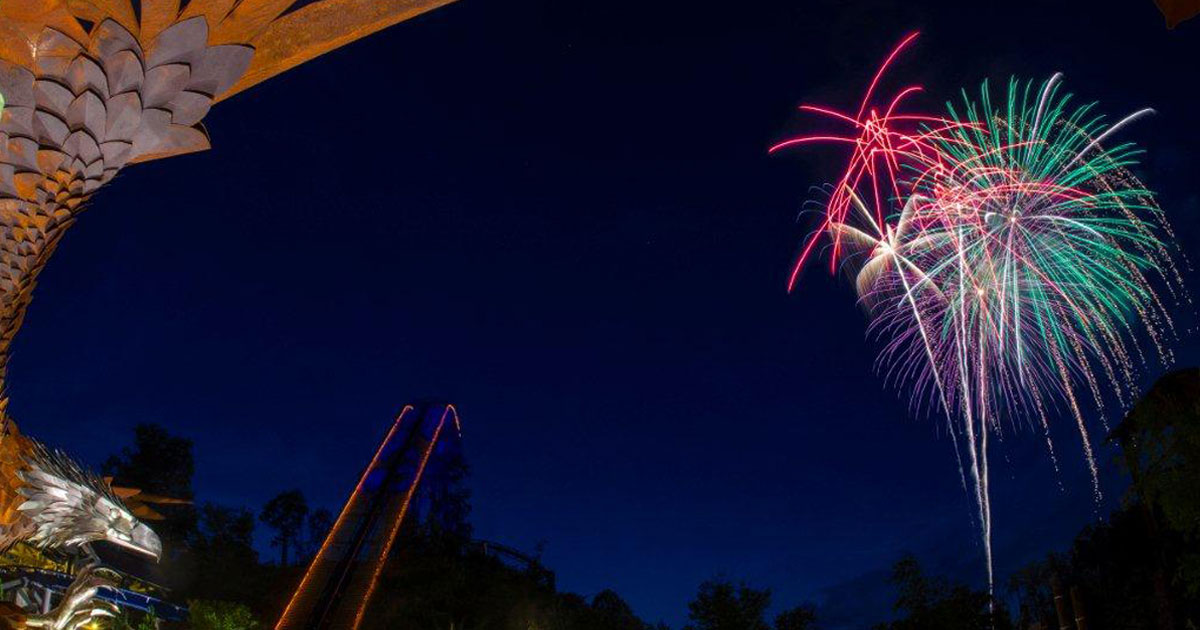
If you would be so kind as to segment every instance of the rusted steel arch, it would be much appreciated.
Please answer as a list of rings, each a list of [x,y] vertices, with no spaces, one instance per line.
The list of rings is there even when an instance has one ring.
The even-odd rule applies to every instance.
[[[1200,13],[1200,0],[1155,0],[1155,3],[1164,17],[1168,28],[1173,29],[1180,23],[1194,17]]]
[[[179,0],[6,0],[0,6],[0,58],[24,67],[31,67],[34,61],[36,45],[45,28],[51,28],[82,44],[89,40],[88,26],[80,21],[95,25],[111,19],[128,31],[146,49],[168,27],[195,17],[203,17],[207,25],[210,45],[248,45],[256,50],[254,59],[237,82],[211,96],[219,101],[313,58],[390,26],[453,1],[449,0],[319,0],[313,3],[294,0],[193,0],[181,8]]]
[[[13,339],[22,322],[39,273],[91,195],[126,165],[203,150],[211,145],[200,122],[213,104],[328,51],[453,0],[190,0],[0,0],[0,91],[7,102],[0,120],[0,393],[3,389]]]

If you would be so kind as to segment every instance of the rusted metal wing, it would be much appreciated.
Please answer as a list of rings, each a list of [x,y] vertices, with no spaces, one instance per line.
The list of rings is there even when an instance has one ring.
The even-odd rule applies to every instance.
[[[0,400],[12,341],[23,318],[39,273],[89,197],[126,165],[208,149],[211,142],[201,123],[212,104],[331,50],[446,3],[451,0],[245,0],[142,0],[137,7],[130,0],[0,0],[0,90],[6,102],[0,121]]]

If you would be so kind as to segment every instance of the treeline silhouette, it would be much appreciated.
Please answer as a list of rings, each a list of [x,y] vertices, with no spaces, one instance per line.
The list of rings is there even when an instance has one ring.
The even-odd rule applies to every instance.
[[[1120,509],[1082,531],[1071,547],[1015,572],[991,599],[984,591],[925,573],[914,557],[904,556],[894,565],[891,579],[895,592],[893,620],[873,626],[877,630],[1184,630],[1200,628],[1200,369],[1187,369],[1164,376],[1114,429],[1109,439],[1120,447],[1121,461],[1132,482]],[[665,624],[642,621],[617,593],[608,589],[589,598],[556,589],[554,572],[541,564],[539,554],[504,554],[472,539],[467,463],[460,459],[444,467],[440,478],[428,481],[423,508],[407,520],[384,572],[363,630],[410,628],[457,630],[666,630]],[[333,522],[333,515],[326,509],[310,509],[301,490],[292,489],[275,496],[259,512],[207,503],[163,507],[167,520],[157,524],[166,548],[164,581],[172,599],[190,601],[196,630],[246,630],[271,626]],[[820,609],[807,603],[771,615],[771,593],[723,576],[702,583],[687,610],[689,622],[683,630],[813,630],[822,627]],[[103,470],[123,484],[161,495],[194,499],[192,443],[153,424],[136,427],[132,446],[108,459]],[[256,525],[268,528],[274,553],[262,558],[253,546]]]

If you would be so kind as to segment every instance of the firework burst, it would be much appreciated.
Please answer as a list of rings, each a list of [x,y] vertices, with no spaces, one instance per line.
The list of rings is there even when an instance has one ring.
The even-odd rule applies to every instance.
[[[789,288],[819,239],[831,242],[831,264],[851,267],[858,295],[871,314],[870,331],[883,343],[878,365],[891,382],[913,393],[914,406],[937,407],[945,417],[964,476],[971,480],[983,538],[989,588],[993,585],[988,461],[989,439],[1010,425],[1033,424],[1044,432],[1051,457],[1050,424],[1054,417],[1069,416],[1076,425],[1097,498],[1101,495],[1086,412],[1094,408],[1102,423],[1106,402],[1127,406],[1136,392],[1137,372],[1148,360],[1171,362],[1168,342],[1174,335],[1169,306],[1183,295],[1180,275],[1172,259],[1174,238],[1153,196],[1129,170],[1139,152],[1131,143],[1108,143],[1125,124],[1151,113],[1144,109],[1110,125],[1091,103],[1075,107],[1057,75],[1041,84],[1011,80],[1000,103],[994,103],[986,81],[976,101],[964,92],[960,104],[949,103],[944,116],[898,114],[898,102],[919,88],[905,88],[881,112],[868,106],[882,73],[916,34],[906,37],[884,62],[855,117],[822,108],[809,108],[854,125],[857,137],[807,136],[778,144],[775,149],[815,140],[852,144],[852,155],[825,208],[822,225],[807,241],[789,281]]]

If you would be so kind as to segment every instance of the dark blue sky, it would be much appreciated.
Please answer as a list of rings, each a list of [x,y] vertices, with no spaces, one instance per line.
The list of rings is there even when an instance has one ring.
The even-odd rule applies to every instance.
[[[455,401],[463,414],[478,534],[530,550],[541,540],[563,588],[588,594],[614,587],[644,616],[680,626],[698,582],[720,572],[774,589],[780,604],[822,600],[830,620],[868,619],[887,604],[881,574],[905,549],[916,552],[934,568],[980,583],[981,559],[949,443],[931,420],[909,418],[907,404],[871,371],[874,352],[848,285],[814,267],[791,296],[783,288],[796,245],[811,226],[796,219],[808,188],[833,175],[834,151],[767,157],[768,144],[810,123],[792,109],[803,100],[845,105],[855,99],[881,55],[909,29],[925,33],[895,74],[928,85],[930,107],[983,79],[1066,73],[1066,87],[1117,116],[1148,104],[1160,114],[1126,133],[1150,151],[1141,174],[1160,195],[1192,258],[1199,256],[1194,165],[1200,22],[1168,32],[1150,0],[1130,0],[1103,12],[1092,2],[1043,2],[991,12],[967,2],[610,3],[464,0],[318,59],[216,107],[207,119],[213,151],[130,168],[98,195],[46,270],[16,347],[9,383],[13,409],[24,430],[96,463],[128,442],[134,423],[157,422],[196,441],[198,498],[256,508],[279,490],[300,486],[314,503],[336,509],[398,408],[407,400],[433,396]],[[1059,440],[1063,469],[1057,479],[1034,432],[1011,434],[998,449],[995,525],[1000,572],[1064,543],[1120,494],[1112,481],[1106,506],[1093,505],[1077,441],[1064,429]],[[1200,346],[1193,335],[1178,343],[1180,364],[1200,364]]]

